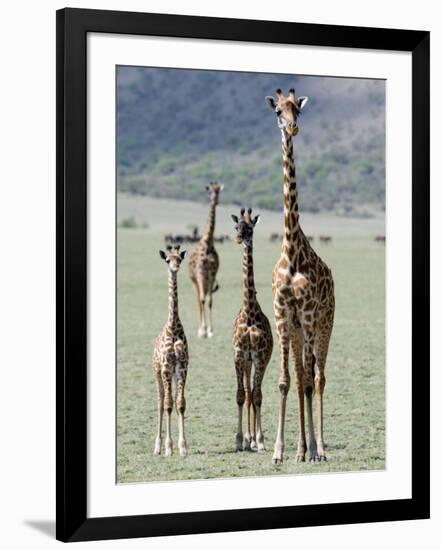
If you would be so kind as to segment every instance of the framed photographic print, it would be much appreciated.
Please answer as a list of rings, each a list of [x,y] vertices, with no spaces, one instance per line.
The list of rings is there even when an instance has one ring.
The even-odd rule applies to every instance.
[[[72,541],[429,518],[429,32],[71,9],[57,11],[57,539]]]

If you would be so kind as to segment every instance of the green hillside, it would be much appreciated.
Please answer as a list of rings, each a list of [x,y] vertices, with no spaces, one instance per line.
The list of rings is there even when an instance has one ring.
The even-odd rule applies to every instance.
[[[275,119],[264,99],[265,95],[272,95],[278,86],[286,90],[294,85],[299,95],[308,95],[310,100],[300,119],[300,133],[295,141],[301,210],[313,212],[331,210],[343,215],[368,216],[372,209],[384,208],[385,190],[385,82],[369,80],[186,70],[119,67],[117,74],[117,137],[118,189],[127,193],[198,201],[205,200],[204,185],[213,178],[225,184],[222,200],[229,203],[245,204],[262,208],[280,209],[282,180],[280,138]]]

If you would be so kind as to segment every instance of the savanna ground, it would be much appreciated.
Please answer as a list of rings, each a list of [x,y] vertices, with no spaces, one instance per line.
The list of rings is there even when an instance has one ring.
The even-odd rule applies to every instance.
[[[119,483],[170,480],[314,473],[336,471],[378,470],[385,468],[385,347],[384,244],[374,242],[374,235],[384,233],[384,217],[359,220],[321,215],[300,216],[305,233],[315,235],[313,246],[333,271],[336,290],[336,315],[326,370],[327,381],[324,397],[324,423],[328,462],[312,464],[295,462],[297,435],[297,400],[294,382],[288,397],[284,463],[278,467],[271,464],[279,406],[279,350],[273,319],[271,292],[271,273],[280,251],[280,243],[269,242],[270,232],[281,231],[282,217],[280,213],[261,211],[261,223],[256,227],[254,253],[255,276],[259,302],[272,323],[275,346],[263,383],[263,426],[267,451],[261,454],[234,451],[235,434],[237,422],[236,385],[231,345],[232,323],[242,301],[241,247],[233,242],[216,245],[221,260],[218,278],[220,289],[214,296],[214,338],[203,340],[197,338],[198,317],[195,298],[188,274],[188,259],[184,260],[178,278],[180,315],[188,340],[190,359],[186,390],[186,426],[189,454],[187,458],[152,455],[157,424],[157,401],[151,361],[154,340],[167,319],[167,265],[159,258],[158,249],[164,248],[163,235],[169,232],[189,233],[188,224],[195,224],[202,228],[206,220],[207,205],[120,195],[118,199],[118,220],[134,216],[139,227],[130,229],[119,228],[117,236],[117,285],[118,291],[117,352],[117,479]],[[234,234],[230,214],[239,211],[238,207],[219,205],[216,233]],[[332,234],[333,242],[328,245],[318,243],[318,234]],[[173,437],[177,448],[177,424],[175,410],[173,416]],[[193,245],[185,245],[190,252]]]

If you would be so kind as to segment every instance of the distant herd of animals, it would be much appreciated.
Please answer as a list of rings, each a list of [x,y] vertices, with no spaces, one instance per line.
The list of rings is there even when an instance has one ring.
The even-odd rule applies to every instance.
[[[176,234],[174,235],[170,233],[164,236],[164,240],[165,244],[173,244],[171,245],[180,244],[188,244],[200,242],[201,236],[199,234],[198,229],[196,226],[191,234]],[[214,242],[221,244],[232,240],[228,234],[218,235],[213,237]],[[269,237],[270,242],[276,242],[283,241],[284,235],[276,232],[272,232]],[[319,235],[318,238],[319,242],[327,244],[332,242],[332,236],[328,235]],[[385,235],[376,235],[374,238],[375,242],[380,242],[385,243]],[[314,242],[315,237],[311,235],[305,235],[309,242]]]
[[[303,463],[307,450],[311,462],[326,460],[323,426],[323,397],[325,386],[325,367],[333,325],[335,304],[333,278],[329,268],[311,247],[312,237],[305,235],[300,227],[293,139],[299,132],[299,116],[307,101],[307,97],[297,97],[293,88],[286,97],[279,88],[276,97],[265,98],[275,116],[281,135],[283,178],[283,221],[284,227],[280,256],[272,273],[272,291],[275,322],[280,352],[280,370],[278,386],[280,397],[279,416],[272,463],[277,464],[283,462],[286,403],[291,384],[289,362],[290,352],[294,363],[293,372],[298,401],[298,440],[296,460]],[[220,289],[217,280],[219,258],[215,248],[215,231],[216,209],[223,186],[213,182],[206,187],[210,198],[208,220],[203,234],[179,235],[179,241],[171,235],[167,236],[168,246],[159,253],[168,266],[168,318],[154,345],[152,364],[158,392],[158,422],[154,453],[162,454],[164,414],[166,419],[165,456],[173,454],[171,427],[172,409],[176,407],[179,435],[178,446],[181,456],[187,456],[187,447],[184,425],[186,402],[184,393],[189,362],[189,354],[186,336],[179,316],[177,274],[187,252],[181,249],[181,242],[197,242],[189,260],[189,275],[194,288],[199,316],[198,337],[210,339],[214,335],[212,314],[213,294]],[[263,378],[273,350],[273,340],[270,323],[257,301],[253,264],[253,235],[260,216],[242,208],[239,215],[232,214],[237,243],[243,247],[242,273],[243,297],[239,312],[233,323],[232,351],[237,381],[236,397],[238,420],[234,444],[237,451],[265,451],[261,412]],[[319,236],[321,242],[330,243],[331,236]],[[308,443],[305,425],[305,411],[308,430]],[[273,234],[270,240],[278,240],[280,236]],[[313,412],[313,396],[315,400],[315,422]]]
[[[275,233],[271,233],[270,236],[270,240],[271,242],[278,241],[283,241],[284,237],[284,234]],[[333,240],[331,236],[320,235],[319,237],[319,241],[325,243],[329,243]],[[310,235],[306,235],[306,239],[310,242],[314,242],[314,236]]]
[[[173,245],[178,244],[180,245],[200,242],[201,236],[197,227],[195,227],[191,234],[176,234],[174,235],[170,233],[164,236],[164,243]],[[213,242],[221,244],[231,241],[230,235],[226,234],[217,236],[213,235]],[[272,232],[269,237],[270,242],[276,242],[283,241],[284,235],[276,232]],[[332,236],[328,235],[319,235],[318,238],[319,242],[327,244],[332,242]],[[376,235],[374,239],[377,242],[385,243],[385,235]],[[314,236],[310,235],[306,235],[307,240],[310,242],[314,242]]]
[[[269,238],[270,242],[283,241],[285,235],[274,232],[275,233],[271,233]],[[322,243],[328,244],[332,242],[332,236],[326,235],[319,235],[318,240]],[[377,242],[385,243],[385,235],[378,235],[373,239]],[[314,242],[314,236],[310,235],[305,236],[309,242]]]
[[[199,235],[199,231],[198,227],[194,227],[191,234],[174,234],[176,235],[170,233],[165,235],[164,238],[165,243],[174,245],[179,244],[179,245],[193,243],[197,243],[201,239],[201,235]],[[222,244],[226,242],[231,240],[228,234],[213,236],[214,242]]]

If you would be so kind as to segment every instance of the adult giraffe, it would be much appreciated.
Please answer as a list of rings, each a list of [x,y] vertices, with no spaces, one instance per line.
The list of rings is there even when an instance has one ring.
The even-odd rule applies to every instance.
[[[280,376],[279,380],[280,404],[278,428],[273,458],[275,464],[283,462],[286,401],[290,386],[289,357],[290,345],[294,359],[299,410],[299,435],[296,459],[299,463],[305,460],[306,444],[304,409],[304,399],[306,396],[309,437],[309,455],[311,461],[326,460],[323,432],[323,395],[325,384],[325,366],[334,317],[334,286],[331,271],[313,249],[299,224],[299,214],[293,146],[293,137],[298,134],[298,117],[307,102],[307,97],[296,98],[294,88],[286,98],[278,88],[277,99],[265,97],[277,117],[278,126],[281,131],[282,143],[284,183],[284,236],[280,257],[273,271],[272,286],[276,326],[280,344]],[[317,417],[317,440],[314,431],[312,409],[312,395],[315,389]]]
[[[210,204],[208,218],[206,226],[202,236],[191,254],[189,262],[189,268],[190,278],[194,287],[197,299],[199,311],[200,324],[198,332],[198,337],[213,337],[212,314],[212,294],[218,290],[219,286],[216,280],[216,277],[219,266],[219,258],[214,246],[214,236],[216,213],[216,209],[218,202],[220,193],[224,187],[216,182],[211,182],[205,187],[210,196]],[[209,311],[208,324],[206,317],[206,303],[208,297],[208,313]]]

